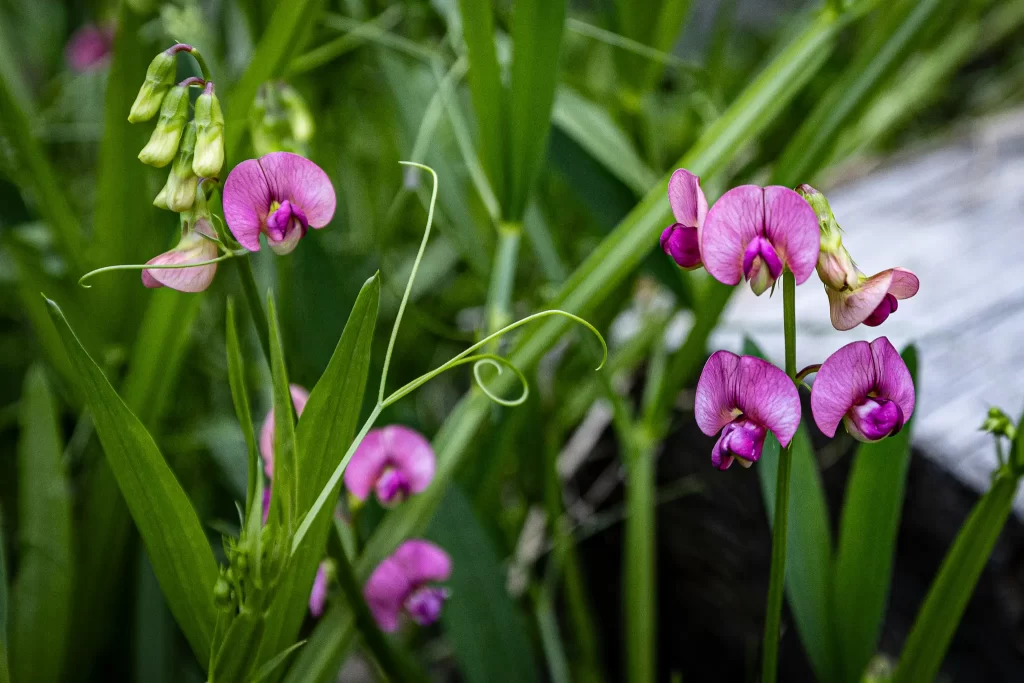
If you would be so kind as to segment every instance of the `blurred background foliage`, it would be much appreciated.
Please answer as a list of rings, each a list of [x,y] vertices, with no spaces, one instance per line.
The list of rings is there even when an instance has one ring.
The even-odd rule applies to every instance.
[[[441,542],[455,559],[454,592],[440,627],[407,636],[437,676],[454,680],[619,680],[647,680],[702,669],[667,652],[654,656],[654,610],[686,610],[655,598],[653,509],[657,501],[694,493],[687,480],[664,482],[653,470],[663,438],[693,421],[673,408],[679,391],[692,384],[729,291],[699,274],[680,273],[655,247],[668,217],[664,180],[681,162],[701,175],[710,200],[739,182],[828,185],[891,152],[943,134],[970,118],[1019,105],[1024,88],[1024,3],[1017,0],[773,0],[592,0],[561,3],[466,0],[221,0],[48,2],[0,0],[0,497],[5,567],[12,589],[0,602],[2,615],[39,611],[33,638],[8,637],[11,662],[48,661],[51,667],[12,680],[202,680],[202,674],[170,616],[95,436],[40,292],[59,302],[83,343],[159,443],[219,548],[218,533],[237,526],[234,500],[245,500],[246,448],[231,405],[223,339],[224,295],[240,290],[230,262],[204,295],[146,290],[133,273],[112,273],[81,289],[76,278],[103,264],[144,262],[175,242],[176,220],[151,206],[163,175],[136,162],[149,130],[125,119],[152,54],[178,40],[197,45],[209,61],[226,111],[229,165],[256,154],[250,130],[254,98],[265,83],[285,82],[303,97],[316,125],[306,153],[329,173],[340,200],[334,222],[282,259],[265,250],[253,257],[260,285],[276,289],[291,380],[311,388],[327,364],[361,284],[380,269],[383,288],[371,378],[379,374],[387,337],[425,222],[430,180],[397,165],[403,158],[432,165],[441,179],[436,224],[395,351],[392,377],[401,383],[445,361],[488,330],[547,307],[561,307],[583,315],[608,336],[613,352],[607,368],[596,375],[597,346],[556,320],[504,345],[529,373],[533,393],[525,406],[504,410],[481,401],[467,373],[446,373],[382,416],[434,435],[444,473],[437,495],[382,523],[381,538],[416,529]],[[593,503],[563,456],[595,405],[612,407],[615,450],[609,471],[627,473],[624,504]],[[624,607],[594,611],[588,587],[604,574],[580,560],[575,543],[626,518]],[[336,609],[303,629],[311,638],[291,666],[288,680],[333,680],[349,652]],[[109,56],[87,71],[70,69],[64,49],[74,32],[89,23],[117,28]],[[255,414],[270,406],[270,380],[254,336],[246,333],[249,385],[262,387]],[[489,66],[478,55],[490,44],[482,14],[492,17],[496,63]],[[627,657],[608,654],[622,628],[607,622],[624,618]],[[388,548],[370,543],[362,570]],[[384,515],[379,508],[368,516],[366,534]],[[480,84],[491,68],[499,81]],[[181,59],[179,77],[194,75]]]

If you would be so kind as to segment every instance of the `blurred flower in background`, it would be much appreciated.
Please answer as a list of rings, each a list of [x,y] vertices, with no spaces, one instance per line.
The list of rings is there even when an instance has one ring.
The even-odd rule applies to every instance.
[[[108,63],[113,44],[116,26],[112,23],[106,23],[99,25],[90,23],[79,28],[73,33],[65,47],[65,58],[71,69],[80,73],[100,68]]]
[[[432,543],[419,539],[411,539],[403,543],[394,553],[379,564],[371,575],[364,588],[364,596],[373,615],[381,629],[387,632],[393,632],[398,629],[400,616],[404,614],[422,627],[436,622],[440,616],[443,605],[448,596],[447,590],[434,584],[445,581],[451,576],[452,566],[451,559],[445,551]]]

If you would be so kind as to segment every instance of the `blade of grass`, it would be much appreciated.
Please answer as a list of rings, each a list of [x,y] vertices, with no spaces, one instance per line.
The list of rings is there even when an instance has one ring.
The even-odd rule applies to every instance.
[[[511,88],[507,128],[510,134],[509,161],[509,181],[511,195],[507,205],[503,203],[505,220],[518,222],[522,220],[531,192],[544,160],[558,75],[559,56],[566,13],[566,0],[519,0],[514,6],[512,21],[513,60],[511,76]]]
[[[501,206],[506,206],[509,199],[506,177],[506,165],[505,134],[507,124],[505,116],[506,108],[506,99],[496,54],[493,12],[490,1],[478,0],[458,0],[463,29],[463,34],[470,63],[468,78],[477,132],[479,154],[491,185],[499,194],[498,199]]]
[[[836,642],[843,644],[838,653],[841,667],[839,680],[855,683],[860,681],[876,651],[887,605],[896,540],[901,514],[907,469],[909,465],[911,420],[898,435],[872,444],[863,444],[858,448],[847,486],[841,520],[833,583],[832,611]],[[916,349],[911,345],[902,354],[916,382]]]
[[[252,417],[245,380],[245,365],[235,321],[234,301],[228,297],[226,308],[226,332],[225,336],[228,365],[229,383],[237,419],[242,430],[247,449],[247,492],[245,509],[250,511],[256,493],[257,481],[262,474],[259,465],[259,459]]]
[[[68,640],[73,564],[71,544],[72,527],[70,486],[62,460],[63,448],[57,409],[43,370],[37,364],[28,371],[22,396],[21,435],[18,451],[19,491],[19,541],[21,548],[21,560],[13,591],[10,659],[13,680],[55,683],[60,680]]]

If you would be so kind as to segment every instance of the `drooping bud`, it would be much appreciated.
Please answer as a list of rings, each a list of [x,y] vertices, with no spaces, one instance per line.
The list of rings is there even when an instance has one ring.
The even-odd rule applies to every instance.
[[[138,155],[139,160],[148,165],[159,167],[165,166],[173,160],[178,150],[179,142],[187,122],[189,101],[188,88],[181,86],[176,86],[164,97],[158,121],[149,141]]]
[[[128,120],[132,123],[147,121],[157,114],[160,109],[163,99],[174,83],[176,68],[175,53],[169,50],[160,53],[151,61],[143,84],[129,113]]]
[[[898,433],[903,427],[905,420],[903,412],[898,403],[886,398],[867,396],[851,407],[844,417],[844,422],[849,433],[856,439],[863,442],[873,442]]]
[[[220,172],[224,162],[224,119],[219,101],[214,91],[214,84],[208,81],[203,93],[196,99],[194,120],[196,125],[197,137],[192,168],[198,177],[216,177]]]
[[[172,211],[179,212],[185,211],[192,207],[196,197],[198,178],[195,174],[192,167],[196,141],[196,125],[194,121],[188,124],[182,137],[180,146],[164,188],[161,192],[168,208]]]
[[[315,131],[314,119],[305,101],[295,89],[286,84],[281,84],[279,90],[280,97],[289,125],[291,134],[298,143],[308,143],[312,138]]]
[[[682,269],[691,270],[702,266],[698,228],[685,226],[679,223],[674,223],[665,229],[661,235],[660,242],[663,251],[671,257]]]
[[[842,243],[842,232],[836,220],[826,197],[808,184],[802,184],[795,189],[810,205],[818,218],[821,237],[819,256],[816,268],[818,275],[825,285],[838,291],[843,291],[858,287],[861,277],[849,253]]]

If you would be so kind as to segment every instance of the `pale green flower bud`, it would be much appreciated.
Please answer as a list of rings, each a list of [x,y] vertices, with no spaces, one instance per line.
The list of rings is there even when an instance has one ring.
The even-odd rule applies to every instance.
[[[795,189],[808,203],[816,213],[821,233],[820,250],[816,270],[823,283],[829,288],[840,291],[856,288],[861,280],[861,275],[857,269],[848,251],[842,243],[842,232],[836,220],[825,195],[805,183]]]
[[[180,213],[190,209],[195,201],[198,183],[198,179],[192,167],[197,135],[195,121],[188,124],[182,137],[178,153],[174,160],[163,194],[168,208],[173,211]]]
[[[197,137],[193,168],[194,172],[201,177],[216,177],[220,172],[224,162],[224,119],[219,101],[214,92],[214,83],[208,82],[204,91],[196,100],[194,120],[197,128]]]
[[[161,104],[165,96],[174,83],[176,68],[176,62],[173,51],[165,51],[158,54],[151,62],[147,70],[145,80],[133,104],[128,117],[129,122],[136,123],[150,120],[161,108]]]
[[[310,141],[315,131],[314,119],[306,103],[299,93],[289,85],[282,84],[279,93],[289,124],[292,136],[298,143],[306,143]]]
[[[153,206],[166,210],[170,210],[166,200],[167,194],[167,189],[166,184],[161,188],[158,194],[155,198],[153,202]]]
[[[149,141],[137,157],[144,163],[156,167],[164,167],[173,160],[178,150],[179,141],[187,122],[189,101],[188,88],[176,85],[164,98],[158,121]]]

